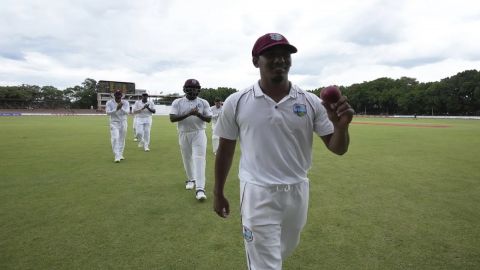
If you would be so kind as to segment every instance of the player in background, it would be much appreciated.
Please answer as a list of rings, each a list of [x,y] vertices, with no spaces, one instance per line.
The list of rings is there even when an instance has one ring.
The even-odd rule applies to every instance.
[[[142,99],[135,102],[133,109],[134,114],[136,119],[136,138],[139,140],[138,147],[143,147],[146,152],[150,151],[149,147],[150,143],[150,134],[152,123],[152,116],[156,111],[154,107],[155,106],[153,102],[148,100],[148,96],[147,92],[142,94]]]
[[[126,132],[127,132],[127,118],[129,111],[130,107],[128,101],[122,99],[123,95],[120,90],[116,90],[114,94],[114,99],[107,101],[106,106],[106,112],[110,119],[110,124],[111,142],[112,148],[114,155],[114,162],[117,163],[124,159],[123,152],[124,152]]]
[[[132,139],[136,142],[138,141],[136,129],[136,123],[137,115],[134,114],[133,117],[133,123],[132,127],[133,129],[134,139]]]
[[[216,156],[216,150],[217,152],[219,142],[219,138],[218,136],[214,134],[213,130],[215,129],[216,122],[222,111],[222,105],[223,107],[222,101],[219,97],[215,98],[215,105],[210,108],[212,112],[212,122],[211,120],[212,126],[212,146],[213,152]]]
[[[133,114],[133,124],[132,126],[134,138],[133,140],[136,142],[138,141],[136,127],[137,121],[136,123],[137,118],[137,115],[135,114]],[[137,100],[139,100],[142,98],[137,98]],[[133,107],[132,110],[133,112]]]
[[[325,104],[315,95],[305,91],[290,82],[288,76],[291,65],[291,54],[297,52],[296,48],[288,42],[285,37],[277,33],[262,35],[255,43],[252,52],[252,61],[254,66],[259,69],[261,79],[245,90],[230,95],[224,103],[222,114],[217,122],[215,133],[220,139],[215,166],[214,211],[221,217],[226,218],[230,212],[229,203],[224,193],[224,187],[234,154],[237,140],[240,140],[241,156],[239,170],[241,207],[240,211],[248,269],[282,269],[282,263],[293,251],[299,243],[301,231],[306,223],[309,197],[309,183],[307,173],[311,165],[313,134],[317,134],[331,152],[341,155],[347,152],[349,144],[348,128],[353,116],[353,111],[343,95],[337,103]]]
[[[211,121],[212,113],[208,102],[198,96],[201,87],[199,82],[195,79],[188,79],[184,84],[183,90],[186,95],[173,101],[170,114],[170,119],[172,123],[177,121],[177,126],[179,138],[179,143],[184,166],[188,180],[186,182],[186,190],[196,188],[196,199],[202,201],[206,199],[205,188],[205,177],[206,155],[207,139],[205,130],[206,128],[206,123]]]

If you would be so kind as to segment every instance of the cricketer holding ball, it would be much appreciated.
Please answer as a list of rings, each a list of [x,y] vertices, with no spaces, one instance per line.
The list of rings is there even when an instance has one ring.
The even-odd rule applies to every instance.
[[[118,163],[119,161],[124,159],[123,154],[124,149],[125,145],[125,140],[127,129],[127,116],[129,112],[129,105],[128,101],[122,99],[122,92],[118,89],[114,94],[114,99],[107,101],[106,106],[106,112],[110,117],[110,122],[111,142],[112,148],[114,155],[114,162]]]
[[[185,83],[183,89],[186,95],[173,101],[170,114],[170,118],[171,122],[177,122],[177,126],[179,137],[179,141],[183,162],[187,177],[186,186],[187,191],[195,187],[196,191],[196,199],[202,201],[206,199],[205,188],[205,177],[206,155],[207,139],[205,130],[206,128],[206,123],[211,121],[212,114],[209,103],[204,99],[197,97],[201,88],[200,83],[195,79],[188,79]]]
[[[257,39],[252,51],[252,63],[260,71],[260,80],[245,90],[232,94],[225,100],[222,113],[217,122],[214,133],[220,137],[215,164],[214,211],[225,219],[230,213],[229,203],[224,193],[224,187],[234,154],[237,138],[240,142],[241,154],[239,169],[241,207],[240,212],[246,251],[248,269],[253,270],[282,269],[282,261],[291,254],[300,241],[300,233],[306,223],[309,197],[309,183],[307,172],[311,165],[313,133],[320,136],[327,148],[333,153],[341,155],[347,152],[349,144],[348,128],[353,116],[353,111],[344,96],[336,103],[326,107],[317,96],[301,89],[289,81],[288,76],[291,65],[291,54],[298,51],[283,35],[276,33],[268,33]]]
[[[320,98],[326,103],[336,103],[341,97],[341,93],[338,87],[336,86],[328,86],[321,90],[320,94]]]

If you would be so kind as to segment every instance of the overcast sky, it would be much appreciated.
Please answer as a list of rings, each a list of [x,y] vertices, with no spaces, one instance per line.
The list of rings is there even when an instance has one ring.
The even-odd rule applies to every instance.
[[[29,84],[42,86],[51,85],[61,89],[81,84],[86,78],[134,82],[139,89],[146,89],[150,94],[169,93],[181,93],[183,82],[189,78],[197,78],[204,88],[231,87],[239,90],[249,86],[259,78],[259,71],[251,64],[251,49],[256,39],[265,33],[276,32],[283,33],[298,50],[293,56],[289,80],[307,90],[334,84],[346,86],[382,77],[399,78],[403,76],[413,77],[422,82],[436,81],[468,69],[480,69],[480,0],[435,0],[429,1],[375,0],[314,0],[273,1],[269,0],[135,0],[0,0],[0,85],[12,85]]]

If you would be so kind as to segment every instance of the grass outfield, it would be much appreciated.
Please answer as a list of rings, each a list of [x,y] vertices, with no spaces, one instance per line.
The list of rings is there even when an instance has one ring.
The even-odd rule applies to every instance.
[[[165,116],[155,116],[152,132],[151,152],[142,152],[132,140],[132,129],[129,128],[125,153],[126,160],[119,164],[113,163],[107,116],[60,117],[55,116],[0,117],[0,269],[246,269],[238,208],[238,154],[234,162],[225,191],[231,202],[232,216],[226,220],[217,218],[212,209],[213,165],[214,157],[211,153],[210,135],[207,154],[207,202],[196,202],[194,192],[183,189],[185,179],[175,127]],[[315,140],[314,162],[310,171],[311,187],[309,217],[299,247],[283,266],[287,269],[480,269],[480,122],[473,120],[456,120],[356,118],[350,129],[351,144],[349,153],[342,157],[327,153],[319,138]]]

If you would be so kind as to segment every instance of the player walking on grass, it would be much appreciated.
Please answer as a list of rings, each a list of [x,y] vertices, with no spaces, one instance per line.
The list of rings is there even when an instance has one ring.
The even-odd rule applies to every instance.
[[[133,109],[134,114],[136,119],[136,137],[139,141],[138,147],[143,147],[146,152],[150,151],[149,147],[150,141],[150,134],[152,123],[152,116],[156,111],[154,107],[155,106],[153,102],[148,100],[148,96],[147,92],[142,94],[142,99],[135,102]]]
[[[123,94],[120,90],[116,90],[114,94],[114,99],[107,101],[106,106],[106,112],[110,119],[110,124],[111,142],[112,148],[114,155],[114,162],[118,163],[124,159],[123,152],[124,152],[126,132],[127,132],[127,116],[129,112],[129,102],[122,99]]]
[[[214,154],[216,155],[216,152],[218,148],[219,141],[219,137],[216,135],[215,135],[213,131],[215,128],[216,123],[222,111],[222,102],[220,98],[215,98],[215,105],[211,107],[212,113],[212,149]]]
[[[136,123],[137,115],[134,114],[133,117],[133,123],[132,127],[133,129],[134,139],[132,139],[136,142],[138,141],[136,129]]]
[[[179,143],[184,166],[187,176],[186,187],[187,191],[195,187],[196,191],[196,199],[202,201],[206,199],[205,188],[205,177],[206,155],[207,139],[205,131],[206,127],[206,122],[211,122],[212,113],[208,102],[198,96],[201,87],[198,81],[194,79],[188,79],[185,83],[183,89],[186,95],[173,101],[170,114],[170,118],[171,122],[177,122],[177,126],[179,137]]]
[[[296,48],[290,44],[285,37],[277,33],[269,33],[258,38],[252,50],[252,63],[260,72],[260,80],[245,90],[235,93],[228,97],[224,103],[222,114],[217,122],[215,132],[220,138],[215,165],[214,210],[220,217],[226,218],[230,213],[229,203],[224,194],[224,187],[231,165],[236,145],[236,139],[240,139],[241,157],[239,169],[241,208],[240,210],[248,268],[252,270],[281,269],[283,260],[290,255],[299,243],[301,231],[306,223],[309,197],[309,183],[307,172],[311,165],[313,133],[320,136],[327,148],[333,153],[341,155],[347,152],[349,144],[348,128],[354,113],[344,96],[336,104],[323,104],[319,98],[311,93],[304,91],[289,81],[288,75],[291,64],[291,54],[297,52]]]
[[[138,141],[136,128],[137,122],[136,123],[137,118],[137,114],[133,114],[133,122],[132,126],[134,138],[133,140],[136,142]],[[132,110],[133,112],[133,107]]]

